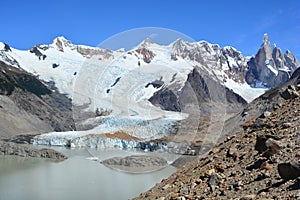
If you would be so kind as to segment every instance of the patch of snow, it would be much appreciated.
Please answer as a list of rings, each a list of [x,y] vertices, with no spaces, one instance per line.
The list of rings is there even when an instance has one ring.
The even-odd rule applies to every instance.
[[[246,83],[240,84],[242,83],[238,83],[230,79],[229,79],[225,82],[225,86],[231,89],[236,93],[238,94],[245,99],[248,103],[252,101],[256,98],[263,94],[264,93],[269,89],[265,88],[254,88],[249,85]]]
[[[292,71],[286,67],[284,68],[278,68],[278,72],[279,71],[287,72],[288,73]]]
[[[5,44],[1,42],[0,43],[0,50],[4,50]]]
[[[278,70],[277,70],[269,64],[267,64],[266,67],[277,76],[278,74]]]

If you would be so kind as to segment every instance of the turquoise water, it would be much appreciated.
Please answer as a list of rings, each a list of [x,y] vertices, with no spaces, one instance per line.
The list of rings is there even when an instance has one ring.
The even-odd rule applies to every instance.
[[[149,173],[137,174],[126,173],[107,168],[98,162],[86,159],[91,156],[86,150],[82,149],[73,150],[59,149],[70,158],[62,162],[55,162],[43,159],[29,158],[23,158],[11,156],[0,156],[0,200],[49,200],[55,199],[90,200],[129,199],[136,196],[140,193],[149,189],[158,182],[175,172],[176,168],[169,166],[163,169]],[[100,160],[116,156],[123,156],[135,154],[137,153],[119,150],[104,150],[102,151],[92,151]]]

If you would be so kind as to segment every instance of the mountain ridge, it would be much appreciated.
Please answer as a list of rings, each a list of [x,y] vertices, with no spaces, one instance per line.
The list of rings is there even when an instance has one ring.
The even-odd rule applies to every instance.
[[[251,87],[247,82],[248,65],[249,61],[243,54],[232,47],[228,46],[222,48],[218,45],[209,43],[205,41],[193,42],[186,42],[179,39],[168,45],[160,45],[146,39],[133,49],[126,51],[121,49],[116,51],[80,45],[75,45],[64,37],[56,37],[50,45],[37,45],[26,51],[17,50],[7,45],[0,45],[0,60],[6,63],[34,74],[47,83],[55,86],[59,92],[65,94],[72,99],[73,105],[80,106],[87,105],[84,110],[92,113],[98,109],[108,111],[108,116],[100,116],[106,120],[108,128],[100,131],[114,132],[119,123],[124,125],[119,128],[126,130],[128,134],[134,137],[151,138],[163,137],[166,133],[159,130],[149,122],[158,119],[159,123],[172,127],[169,120],[177,120],[182,118],[178,112],[188,110],[189,114],[197,116],[197,112],[204,111],[208,114],[219,112],[217,108],[221,108],[224,113],[236,113],[243,109],[246,103],[244,99],[249,102],[264,92],[268,88],[259,88]],[[145,120],[147,128],[139,126],[141,120]],[[271,69],[266,66],[259,66],[266,71]],[[151,134],[145,132],[145,128],[151,130]],[[167,131],[174,130],[171,128],[161,129]],[[79,111],[77,118],[82,119]],[[93,123],[97,123],[95,119],[90,119]],[[151,115],[144,113],[148,113],[151,109]],[[191,110],[191,106],[196,109]]]

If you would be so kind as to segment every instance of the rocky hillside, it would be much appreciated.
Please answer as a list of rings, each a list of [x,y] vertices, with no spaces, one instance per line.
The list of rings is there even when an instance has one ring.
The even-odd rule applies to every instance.
[[[300,175],[299,153],[300,145],[300,137],[299,130],[300,119],[299,115],[300,109],[299,85],[294,85],[300,82],[298,70],[297,70],[290,81],[285,85],[270,91],[267,95],[260,98],[266,101],[266,97],[269,97],[268,102],[272,101],[272,106],[267,106],[268,111],[266,111],[261,115],[245,122],[243,126],[243,130],[233,136],[229,136],[211,150],[206,158],[198,159],[188,163],[168,178],[157,184],[150,190],[141,194],[137,199],[295,199],[299,198],[300,183],[298,178]],[[248,116],[247,110],[243,113]]]
[[[72,118],[72,107],[70,99],[56,91],[51,90],[46,84],[42,82],[36,77],[23,70],[8,65],[0,61],[0,83],[1,81],[0,90],[0,124],[1,130],[0,139],[7,139],[13,136],[21,134],[35,134],[52,131],[62,131],[71,130],[75,127]]]

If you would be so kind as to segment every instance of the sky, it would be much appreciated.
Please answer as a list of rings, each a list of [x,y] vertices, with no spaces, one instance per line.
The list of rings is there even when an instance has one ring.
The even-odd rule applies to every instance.
[[[197,41],[203,40],[222,46],[233,46],[247,56],[255,54],[262,43],[264,33],[267,33],[272,44],[274,43],[284,51],[288,49],[292,51],[300,61],[300,0],[294,0],[205,0],[153,0],[149,1],[135,0],[105,0],[101,1],[93,0],[12,0],[0,2],[1,8],[0,15],[1,19],[0,40],[17,49],[27,49],[37,44],[49,44],[56,36],[63,36],[74,43],[92,46],[96,46],[116,34],[133,29],[139,29],[145,27],[157,27],[173,30]]]

